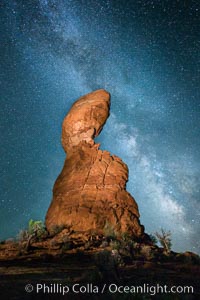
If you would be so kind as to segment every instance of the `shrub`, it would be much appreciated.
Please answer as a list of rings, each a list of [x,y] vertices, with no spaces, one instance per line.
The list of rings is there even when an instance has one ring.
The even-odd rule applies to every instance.
[[[19,232],[18,237],[19,242],[26,242],[25,250],[26,248],[27,252],[30,248],[32,242],[35,241],[39,240],[46,237],[48,235],[44,225],[42,221],[35,221],[31,219],[28,224],[28,229],[26,230],[22,230]]]
[[[40,239],[46,236],[47,232],[44,225],[42,221],[35,221],[31,219],[29,222],[28,227],[28,232],[29,234],[34,236],[38,239]]]
[[[156,232],[155,235],[158,239],[160,243],[168,255],[170,253],[172,244],[171,241],[171,233],[169,230],[168,232],[161,228],[161,233]]]
[[[152,259],[153,258],[153,254],[152,251],[151,246],[147,245],[143,245],[141,248],[140,253],[147,259]]]
[[[109,238],[114,239],[116,238],[116,234],[114,229],[112,225],[107,221],[106,221],[103,231],[105,237]]]
[[[27,241],[29,237],[29,233],[28,230],[20,230],[20,231],[17,236],[17,238],[20,242]]]
[[[110,242],[110,246],[112,250],[119,250],[121,248],[121,244],[120,241],[116,240]]]
[[[132,240],[132,239],[129,233],[127,232],[123,232],[121,236],[122,240],[125,242]]]
[[[123,260],[118,250],[117,249],[113,249],[115,250],[112,250],[111,255],[114,260],[114,262],[118,265],[122,265],[123,264]]]
[[[109,244],[107,240],[103,240],[100,246],[101,248],[105,248],[108,247]]]

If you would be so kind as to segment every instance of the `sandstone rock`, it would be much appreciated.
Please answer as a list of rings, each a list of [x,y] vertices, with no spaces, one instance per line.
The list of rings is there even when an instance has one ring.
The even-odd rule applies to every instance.
[[[78,232],[92,232],[98,234],[103,234],[105,227],[109,225],[112,230],[119,235],[125,232],[129,233],[136,237],[142,237],[144,233],[144,227],[140,225],[138,207],[134,199],[126,190],[126,183],[128,179],[128,167],[121,159],[107,151],[103,151],[99,149],[99,144],[94,144],[94,139],[101,131],[109,115],[110,101],[110,94],[104,90],[98,90],[82,97],[75,102],[63,122],[62,131],[62,145],[67,154],[63,169],[55,182],[53,190],[53,199],[46,215],[46,227],[51,233],[51,228],[61,225],[70,226],[71,230]]]
[[[65,118],[63,122],[62,131],[62,144],[64,149],[67,153],[69,155],[73,148],[79,144],[80,142],[85,141],[89,144],[94,145],[94,137],[98,136],[109,115],[110,99],[109,93],[103,90],[98,90],[94,92],[86,95],[77,100],[72,106],[70,111]]]

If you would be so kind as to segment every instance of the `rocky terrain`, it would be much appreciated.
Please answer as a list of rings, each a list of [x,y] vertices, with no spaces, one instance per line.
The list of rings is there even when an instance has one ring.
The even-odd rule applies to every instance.
[[[160,248],[152,243],[147,244],[134,242],[131,237],[125,236],[121,239],[107,233],[103,236],[86,236],[84,241],[82,233],[78,238],[78,234],[69,233],[68,229],[64,229],[53,236],[46,236],[34,239],[27,250],[27,240],[19,240],[3,242],[0,245],[0,283],[1,299],[60,299],[64,298],[69,299],[174,299],[197,299],[200,295],[200,288],[199,284],[200,274],[200,257],[191,252],[179,253],[171,252],[167,254],[162,247]],[[109,292],[109,286],[113,284],[120,286],[144,286],[145,284],[149,286],[167,286],[169,289],[173,286],[183,287],[188,286],[193,288],[193,292],[183,293],[175,293],[173,296],[165,293],[162,294],[158,292],[153,295],[149,292],[134,294],[129,294],[117,292],[113,293]],[[90,289],[83,293],[78,294],[71,291],[65,297],[57,293],[36,293],[36,287],[37,284],[68,286],[71,290],[74,285],[87,286],[88,284],[96,286],[100,289],[106,284],[106,291],[101,296],[101,292],[93,293]],[[34,291],[28,292],[24,289],[31,284]]]
[[[0,299],[91,299],[200,299],[200,257],[192,252],[178,253],[171,251],[170,233],[163,231],[157,235],[163,247],[158,247],[155,237],[150,236],[144,232],[144,226],[140,225],[138,206],[134,199],[126,190],[126,183],[128,179],[128,167],[120,158],[105,151],[99,149],[99,144],[95,144],[94,139],[101,131],[109,115],[110,103],[110,94],[103,90],[98,90],[77,100],[63,121],[62,134],[62,144],[67,156],[62,170],[55,183],[53,190],[53,198],[46,215],[45,225],[40,221],[30,220],[28,228],[20,232],[17,238],[0,242]],[[167,292],[162,293],[162,289],[156,291],[148,288],[152,286],[166,286]],[[145,290],[135,293],[133,289],[137,286],[143,287],[146,286]],[[173,294],[170,289],[174,286],[180,289]],[[193,289],[183,292],[184,285]],[[65,289],[66,294],[61,294],[63,285]],[[45,290],[41,290],[44,285],[48,286]],[[39,284],[40,290],[36,291]]]

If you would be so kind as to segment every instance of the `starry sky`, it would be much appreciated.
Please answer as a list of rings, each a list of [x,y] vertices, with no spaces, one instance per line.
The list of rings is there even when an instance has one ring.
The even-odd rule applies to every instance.
[[[0,50],[1,60],[0,89],[1,95],[0,116],[1,142],[0,151],[0,239],[6,239],[14,236],[22,229],[26,227],[29,219],[43,220],[51,200],[53,184],[63,166],[65,155],[60,142],[62,121],[73,102],[82,95],[100,88],[108,90],[111,94],[111,114],[101,134],[96,140],[101,143],[101,148],[121,157],[129,166],[129,181],[126,188],[135,198],[139,206],[141,221],[149,234],[159,231],[161,227],[172,232],[173,251],[190,250],[200,254],[200,200],[199,181],[200,159],[199,155],[200,95],[200,2],[196,0],[184,1],[172,0],[125,0],[30,0],[4,0],[0,2],[1,14],[1,46]]]

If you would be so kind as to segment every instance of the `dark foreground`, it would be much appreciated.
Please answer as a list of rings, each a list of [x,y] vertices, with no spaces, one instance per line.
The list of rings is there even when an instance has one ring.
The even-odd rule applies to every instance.
[[[200,299],[200,267],[198,264],[175,262],[164,262],[146,261],[142,259],[129,263],[120,265],[112,258],[112,253],[102,249],[98,251],[79,252],[53,256],[46,254],[39,257],[35,257],[30,255],[16,258],[2,259],[0,262],[0,299],[14,299],[97,299],[195,299]],[[172,293],[171,288],[178,289],[178,292]],[[188,290],[187,287],[192,287],[194,291]],[[135,289],[140,286],[138,293]]]

